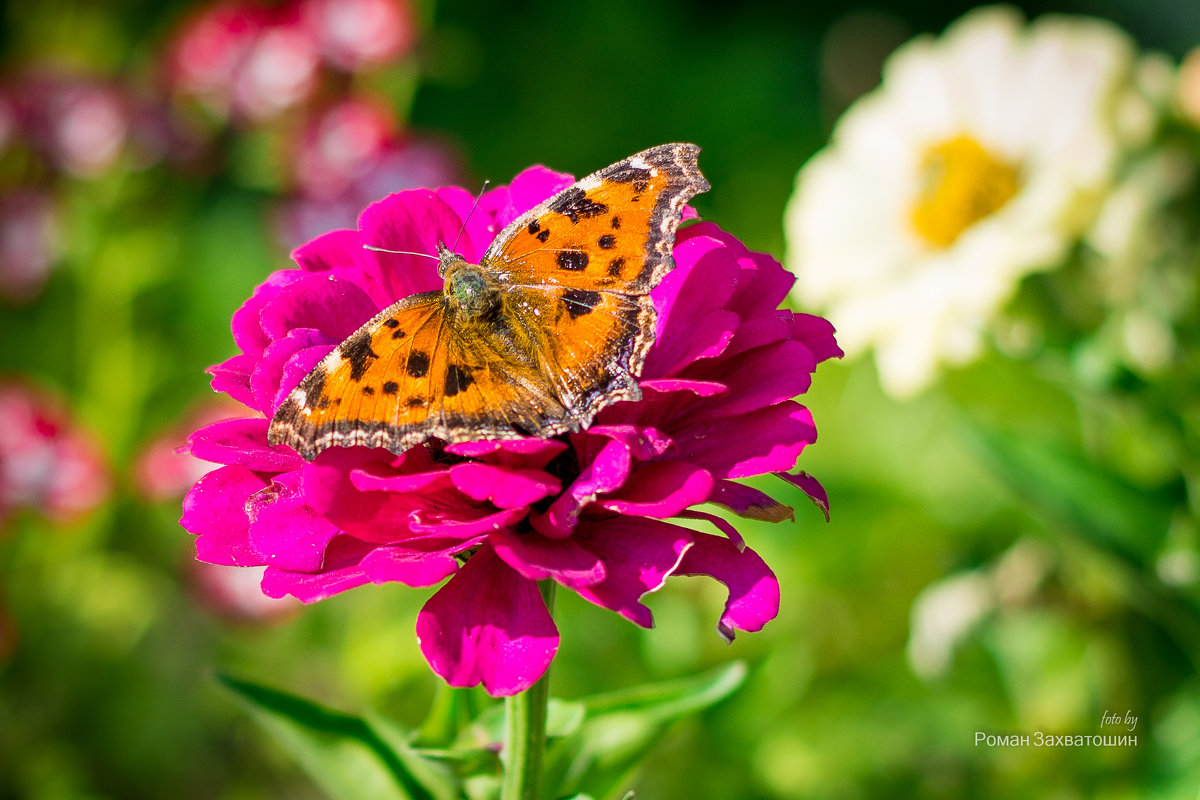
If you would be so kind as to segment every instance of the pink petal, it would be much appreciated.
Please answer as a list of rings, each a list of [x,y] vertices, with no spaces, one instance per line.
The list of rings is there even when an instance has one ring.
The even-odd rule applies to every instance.
[[[601,448],[598,454],[588,462],[586,455],[580,454],[580,460],[587,463],[571,486],[554,500],[545,514],[531,515],[531,522],[538,531],[553,538],[561,538],[570,535],[583,508],[599,495],[619,488],[628,476],[632,461],[628,448],[618,441],[609,440]],[[589,442],[588,437],[578,437],[578,441]]]
[[[793,338],[792,333],[791,312],[781,309],[769,314],[744,320],[737,330],[731,343],[722,355],[724,361],[729,361],[748,351]]]
[[[464,538],[482,534],[490,534],[514,526],[526,517],[527,511],[524,507],[499,511],[492,513],[486,513],[486,509],[463,507],[445,511],[427,512],[423,510],[414,511],[409,528],[415,533],[423,533]]]
[[[590,427],[587,433],[606,437],[622,443],[630,452],[633,458],[639,460],[651,460],[665,454],[674,442],[664,433],[653,427],[624,424],[601,424]]]
[[[716,515],[694,510],[689,510],[678,513],[677,518],[707,521],[728,537],[741,552],[746,546],[743,537],[728,521]]]
[[[299,270],[290,269],[273,272],[263,283],[256,287],[251,297],[233,314],[231,325],[234,342],[245,354],[258,356],[274,337],[268,336],[261,324],[261,314],[266,305],[276,299],[285,288],[305,278],[305,273]]]
[[[419,553],[365,543],[348,536],[338,536],[327,546],[321,571],[317,573],[290,572],[276,568],[268,568],[262,582],[262,591],[270,597],[282,597],[289,594],[306,603],[311,603],[364,584],[396,582],[415,587],[430,586],[454,573],[459,563],[453,556],[442,553]]]
[[[677,568],[692,542],[692,532],[682,527],[650,519],[630,517],[614,517],[597,521],[585,520],[580,522],[574,538],[585,548],[598,556],[604,567],[605,579],[593,585],[572,587],[584,598],[597,605],[611,610],[643,627],[651,627],[653,623],[651,611],[639,601],[644,595],[659,589]]]
[[[336,526],[314,512],[299,489],[300,479],[298,473],[289,473],[253,495],[246,502],[246,510],[250,520],[249,535],[251,546],[268,566],[291,572],[315,572],[321,569],[326,545],[341,532]]]
[[[397,299],[380,272],[378,263],[363,247],[363,240],[359,230],[336,230],[317,237],[293,251],[292,258],[304,271],[331,274],[358,284],[367,294],[375,305],[381,308],[391,304]]]
[[[271,411],[271,417],[285,399],[322,360],[334,349],[334,345],[327,344],[307,348],[297,352],[288,359],[283,366]]]
[[[794,475],[783,473],[776,473],[777,476],[797,487],[803,491],[824,515],[826,522],[830,520],[829,507],[829,499],[826,491],[818,480],[804,470]]]
[[[832,324],[827,320],[821,317],[807,314],[798,313],[791,316],[792,337],[803,342],[812,350],[818,362],[834,357],[841,358],[844,354],[842,349],[837,345]]]
[[[276,472],[297,469],[304,463],[294,451],[283,445],[272,447],[267,444],[268,420],[261,418],[243,418],[219,421],[204,427],[189,436],[185,447],[192,455],[203,460],[226,464],[237,464],[256,471]]]
[[[232,398],[257,411],[264,411],[257,404],[251,388],[251,372],[260,357],[256,354],[240,354],[211,367],[206,372],[212,376],[210,384],[214,391],[226,393]]]
[[[298,328],[315,328],[339,343],[372,317],[380,309],[361,288],[351,281],[334,276],[296,271],[304,277],[292,283],[280,291],[264,306],[260,315],[262,330],[273,340],[284,338],[291,330]]]
[[[604,578],[605,570],[602,562],[595,554],[583,548],[571,538],[561,539],[551,539],[532,532],[518,532],[506,530],[491,535],[488,541],[503,560],[525,577],[535,581],[552,578],[561,584],[570,588],[592,585]]]
[[[532,470],[494,467],[475,462],[457,464],[450,468],[450,475],[455,487],[474,500],[490,502],[498,508],[509,509],[524,507],[561,491],[561,481],[540,470]]]
[[[350,482],[356,490],[365,491],[405,493],[448,488],[452,484],[449,469],[442,469],[412,473],[397,473],[384,465],[372,464],[363,468],[353,469],[349,474]]]
[[[766,473],[791,470],[805,447],[817,438],[810,411],[797,403],[788,401],[744,415],[738,419],[734,434],[728,419],[699,420],[674,433],[681,457],[706,468],[716,477],[737,478]]]
[[[778,614],[780,594],[778,582],[774,574],[757,553],[749,548],[739,550],[736,544],[728,539],[708,534],[694,533],[695,546],[685,555],[676,574],[683,575],[706,575],[714,578],[727,586],[730,593],[717,629],[727,641],[732,641],[735,630],[758,631]]]
[[[359,232],[353,229],[333,230],[296,248],[291,254],[292,258],[302,270],[313,272],[335,272],[358,260],[362,251],[362,241]]]
[[[196,535],[197,559],[214,564],[241,566],[261,565],[263,561],[250,546],[248,532],[249,522],[245,509],[246,500],[267,485],[268,481],[241,466],[226,466],[212,471],[201,477],[184,498],[181,525],[188,532]]]
[[[722,382],[673,378],[663,378],[639,381],[639,385],[643,389],[658,393],[687,392],[699,397],[709,397],[718,396],[729,392],[729,386]]]
[[[300,352],[308,350],[311,358],[314,351],[327,353],[339,343],[318,330],[310,328],[299,328],[291,331],[283,338],[276,340],[268,345],[254,370],[251,382],[257,407],[263,409],[266,415],[272,416],[282,400],[300,381],[286,385],[281,383],[286,363]],[[301,380],[323,355],[310,362],[307,370],[299,376]]]
[[[722,383],[737,389],[704,407],[704,413],[729,417],[738,416],[770,406],[804,393],[811,384],[811,373],[816,369],[816,363],[810,350],[803,344],[789,340],[750,351],[723,365],[720,370],[712,369],[708,374],[709,378],[719,376]]]
[[[493,696],[508,696],[526,690],[543,675],[557,651],[559,636],[535,582],[522,577],[485,546],[468,559],[467,563],[426,604],[417,617],[417,635],[421,649],[433,670],[451,686],[468,687],[482,683],[486,691]]]
[[[498,466],[509,466],[540,470],[568,447],[564,442],[553,439],[530,438],[507,440],[486,440],[457,443],[446,446],[445,451],[457,455],[479,459],[486,463]]]
[[[673,516],[693,505],[706,502],[713,488],[713,478],[706,470],[684,461],[668,461],[640,465],[631,473],[627,482],[619,491],[598,501],[597,506],[623,514],[661,518]]]
[[[374,261],[386,291],[396,300],[421,292],[441,290],[443,283],[437,272],[438,260],[427,256],[436,256],[438,244],[452,246],[461,226],[461,217],[439,193],[426,189],[414,189],[396,193],[368,206],[358,219],[363,243],[375,247],[423,254],[427,257],[368,251],[367,258]],[[467,192],[459,190],[468,206],[473,200]]]
[[[771,522],[795,521],[795,514],[793,509],[776,501],[768,495],[754,488],[729,480],[721,480],[716,482],[714,489],[708,500],[727,509],[745,518]]]

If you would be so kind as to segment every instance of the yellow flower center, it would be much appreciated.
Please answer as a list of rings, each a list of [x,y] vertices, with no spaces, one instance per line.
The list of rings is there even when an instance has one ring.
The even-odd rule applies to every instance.
[[[1000,209],[1019,189],[1018,169],[995,157],[973,139],[961,135],[929,148],[922,159],[921,170],[922,186],[912,213],[912,223],[920,236],[936,248],[947,248],[969,227]]]

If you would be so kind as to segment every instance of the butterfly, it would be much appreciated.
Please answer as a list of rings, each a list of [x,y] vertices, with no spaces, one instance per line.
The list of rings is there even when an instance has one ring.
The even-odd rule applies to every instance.
[[[281,403],[269,427],[269,443],[289,445],[308,461],[330,446],[384,447],[397,454],[432,437],[448,442],[552,436],[586,429],[601,408],[618,401],[641,399],[637,379],[654,338],[656,314],[649,293],[674,266],[672,251],[685,204],[695,195],[711,188],[697,167],[697,145],[667,144],[642,151],[584,178],[510,222],[475,265],[442,244],[436,246],[443,290],[411,295],[380,311],[324,358]]]

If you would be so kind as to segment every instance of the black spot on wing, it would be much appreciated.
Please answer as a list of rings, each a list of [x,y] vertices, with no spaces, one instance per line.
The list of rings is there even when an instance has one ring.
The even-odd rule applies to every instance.
[[[445,385],[445,396],[451,397],[467,389],[475,381],[467,370],[460,366],[455,364],[450,364],[447,370]]]
[[[545,243],[548,239],[551,234],[549,228],[541,230],[536,237],[540,242]]]
[[[626,262],[624,257],[618,257],[611,260],[607,268],[607,274],[612,277],[617,277],[621,275]]]
[[[322,396],[327,375],[324,369],[318,368],[309,374],[300,385],[305,395],[304,403],[305,407],[311,408],[316,406]]]
[[[556,261],[559,267],[564,270],[573,271],[582,271],[587,268],[589,261],[588,255],[584,252],[576,250],[563,250],[557,254]]]
[[[420,378],[425,376],[428,371],[430,362],[428,354],[422,351],[412,351],[407,358],[406,371],[409,376],[415,378]]]
[[[420,407],[426,405],[426,400],[420,397],[412,396],[405,401],[405,405],[410,408]]]
[[[383,324],[389,328],[396,328],[400,325],[399,321],[394,318],[390,318],[385,320]]]
[[[616,230],[621,228],[621,218],[614,215],[611,219],[611,225],[612,229]]]
[[[353,335],[343,343],[340,349],[340,353],[351,365],[351,379],[359,382],[373,360],[379,357],[371,348],[371,340],[368,331],[363,330]]]
[[[562,297],[568,313],[572,319],[591,313],[602,300],[600,292],[578,289],[571,289],[563,292]]]
[[[540,222],[536,219],[532,219],[529,223],[527,227],[527,232],[531,235],[537,234],[540,228]]]
[[[603,249],[611,249],[615,247],[616,243],[616,239],[614,235],[610,234],[606,234],[599,237],[597,241],[598,246]]]
[[[366,396],[374,396],[375,392],[374,388],[370,386],[362,386],[362,394]]]
[[[549,210],[565,215],[576,225],[580,219],[594,217],[608,213],[609,209],[607,205],[591,200],[579,186],[574,186],[564,192],[548,206]]]
[[[644,191],[645,186],[653,176],[650,168],[636,167],[628,163],[616,165],[609,171],[604,174],[605,179],[621,183],[639,183],[644,184],[640,190],[635,186],[636,191]]]
[[[386,381],[381,388],[383,393],[387,395],[395,395],[398,391],[399,385],[393,381]]]

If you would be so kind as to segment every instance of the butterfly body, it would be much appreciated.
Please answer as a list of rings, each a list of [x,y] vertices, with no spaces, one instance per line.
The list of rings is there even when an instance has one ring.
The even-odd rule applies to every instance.
[[[601,408],[616,401],[640,399],[637,377],[654,337],[655,313],[649,293],[674,265],[670,254],[685,203],[708,186],[696,165],[697,146],[679,143],[649,149],[587,177],[512,221],[474,265],[441,244],[436,252],[445,289],[410,296],[381,311],[318,364],[280,406],[268,431],[271,444],[286,443],[310,460],[329,445],[385,447],[396,453],[432,437],[451,442],[555,435],[585,428]]]

